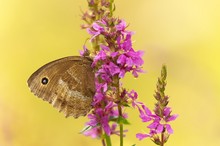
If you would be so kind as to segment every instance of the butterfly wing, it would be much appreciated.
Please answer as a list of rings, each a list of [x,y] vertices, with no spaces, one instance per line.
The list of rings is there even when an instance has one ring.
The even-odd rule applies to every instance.
[[[72,57],[67,57],[56,60],[49,63],[43,66],[33,73],[28,80],[28,85],[31,91],[37,96],[50,103],[61,112],[63,112],[66,117],[72,116],[77,119],[79,116],[85,116],[89,112],[91,108],[91,104],[95,92],[95,88],[94,73],[91,67],[92,60],[88,58],[79,56],[70,56]]]

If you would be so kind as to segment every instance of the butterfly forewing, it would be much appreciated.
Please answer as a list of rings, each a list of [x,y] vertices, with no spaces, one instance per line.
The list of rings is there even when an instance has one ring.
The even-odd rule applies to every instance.
[[[85,116],[89,112],[91,108],[91,104],[95,91],[94,73],[91,67],[92,60],[88,58],[79,56],[73,56],[71,57],[67,57],[57,60],[51,62],[43,66],[33,73],[28,80],[28,85],[32,92],[37,96],[50,103],[60,111],[64,113],[67,116],[65,117],[72,116],[76,118],[80,116]]]

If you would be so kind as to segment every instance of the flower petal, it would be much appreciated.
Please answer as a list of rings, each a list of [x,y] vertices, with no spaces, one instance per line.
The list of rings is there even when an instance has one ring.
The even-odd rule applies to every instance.
[[[152,123],[148,126],[146,126],[150,129],[156,129],[159,124],[158,122],[154,122]]]
[[[179,116],[176,114],[171,116],[166,120],[166,122],[173,121]]]
[[[166,126],[166,129],[169,134],[173,134],[173,130],[169,124],[164,125]]]
[[[158,133],[162,133],[164,128],[164,126],[160,124],[159,124],[156,129],[157,134]]]
[[[141,140],[145,138],[150,137],[150,135],[148,134],[137,133],[136,135],[136,139],[137,137],[140,141]]]
[[[146,115],[151,116],[152,114],[150,110],[149,111],[149,107],[148,109],[145,105],[142,105],[142,107],[144,110],[146,114]]]

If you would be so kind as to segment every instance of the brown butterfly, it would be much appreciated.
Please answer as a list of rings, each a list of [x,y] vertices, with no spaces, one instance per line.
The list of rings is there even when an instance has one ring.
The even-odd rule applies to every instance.
[[[89,57],[74,56],[70,56],[53,61],[45,65],[40,68],[30,76],[27,82],[30,89],[35,95],[50,103],[61,112],[63,112],[66,117],[72,116],[77,119],[79,116],[84,116],[90,111],[92,107],[91,105],[95,91],[95,83],[94,78],[95,78],[93,70],[91,66],[92,61]]]

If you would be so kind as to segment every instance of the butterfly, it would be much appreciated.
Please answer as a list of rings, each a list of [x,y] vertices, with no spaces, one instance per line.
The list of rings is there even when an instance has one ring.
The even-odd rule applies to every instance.
[[[30,76],[27,82],[30,89],[33,94],[52,104],[53,107],[57,108],[60,112],[64,113],[66,117],[72,116],[77,119],[79,116],[84,116],[91,110],[92,106],[93,97],[95,93],[95,76],[92,66],[91,68],[92,59],[88,57],[78,56],[70,56],[53,61],[46,64],[41,67]]]

